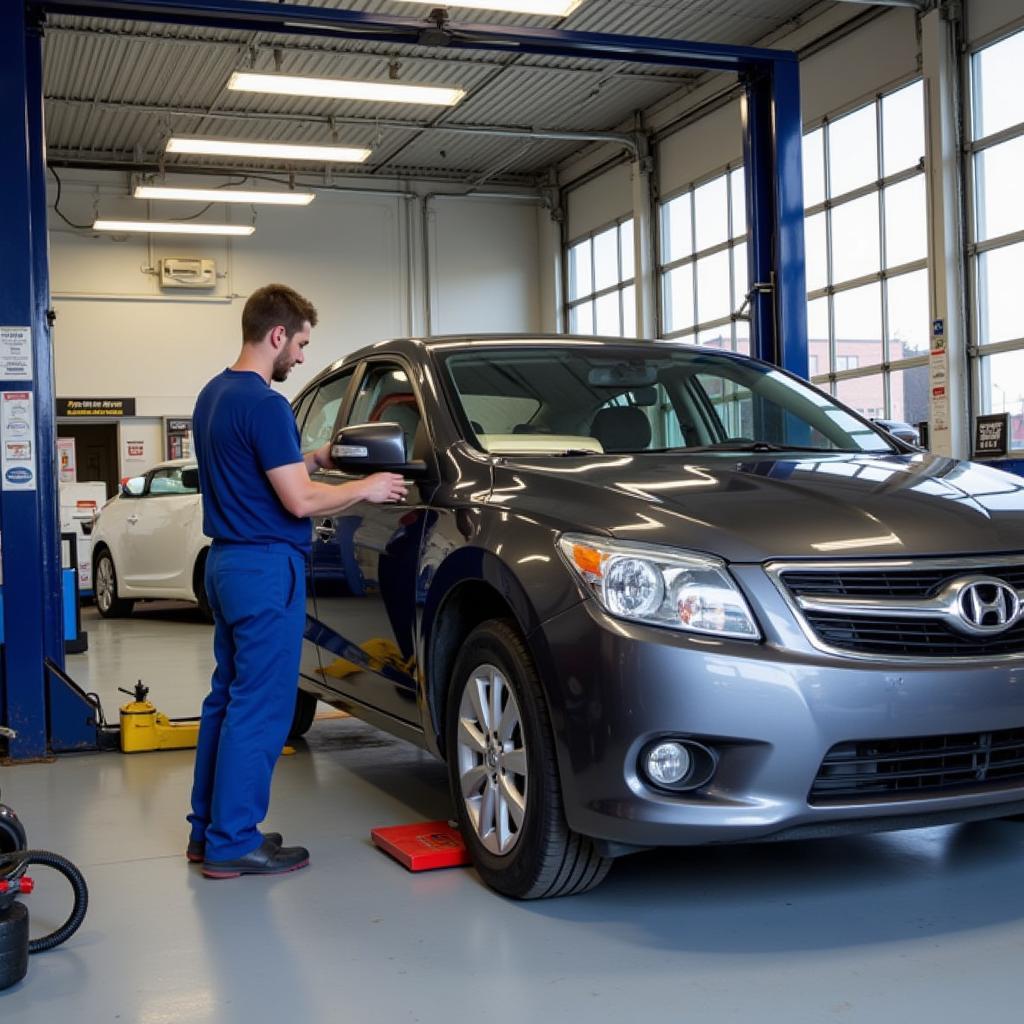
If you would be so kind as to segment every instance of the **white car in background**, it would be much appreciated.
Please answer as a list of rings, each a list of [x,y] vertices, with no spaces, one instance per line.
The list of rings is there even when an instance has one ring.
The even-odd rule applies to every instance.
[[[128,616],[136,600],[167,599],[194,601],[207,618],[211,619],[203,582],[205,563],[211,540],[203,534],[201,501],[198,489],[198,473],[194,459],[177,459],[158,464],[142,476],[124,480],[119,493],[101,508],[92,531],[93,584],[97,608],[104,618]]]

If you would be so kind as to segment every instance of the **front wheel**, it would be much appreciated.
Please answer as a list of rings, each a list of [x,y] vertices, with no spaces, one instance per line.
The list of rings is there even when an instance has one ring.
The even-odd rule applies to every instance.
[[[104,550],[97,558],[94,569],[94,590],[96,604],[101,616],[108,618],[125,617],[131,613],[134,601],[119,598],[117,590],[117,576],[109,550]]]
[[[530,654],[514,623],[493,619],[476,628],[465,641],[456,660],[447,709],[447,748],[450,783],[462,832],[479,873],[489,886],[505,895],[521,899],[547,898],[582,893],[601,883],[612,862],[598,853],[591,839],[573,832],[565,820],[552,731],[540,683]]]

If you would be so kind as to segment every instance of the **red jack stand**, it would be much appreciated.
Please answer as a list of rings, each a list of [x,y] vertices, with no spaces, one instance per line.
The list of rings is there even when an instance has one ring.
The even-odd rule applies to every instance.
[[[406,825],[371,829],[372,842],[410,871],[417,872],[440,868],[469,865],[471,860],[460,833],[446,821],[433,821]]]

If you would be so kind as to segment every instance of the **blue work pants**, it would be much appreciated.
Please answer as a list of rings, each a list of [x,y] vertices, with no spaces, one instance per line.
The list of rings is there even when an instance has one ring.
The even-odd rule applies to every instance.
[[[207,559],[205,577],[206,592],[214,617],[214,653],[216,664],[209,693],[203,703],[192,794],[191,839],[206,842],[206,861],[234,860],[261,846],[259,827],[268,810],[272,773],[293,720],[305,617],[305,567],[302,555],[288,544],[222,544],[214,542]]]

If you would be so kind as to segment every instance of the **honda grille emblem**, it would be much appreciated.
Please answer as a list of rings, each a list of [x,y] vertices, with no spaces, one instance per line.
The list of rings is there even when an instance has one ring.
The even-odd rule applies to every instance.
[[[959,616],[967,630],[974,633],[999,633],[1015,624],[1020,616],[1021,602],[1016,590],[1002,580],[985,578],[972,580],[960,590],[957,609]]]

